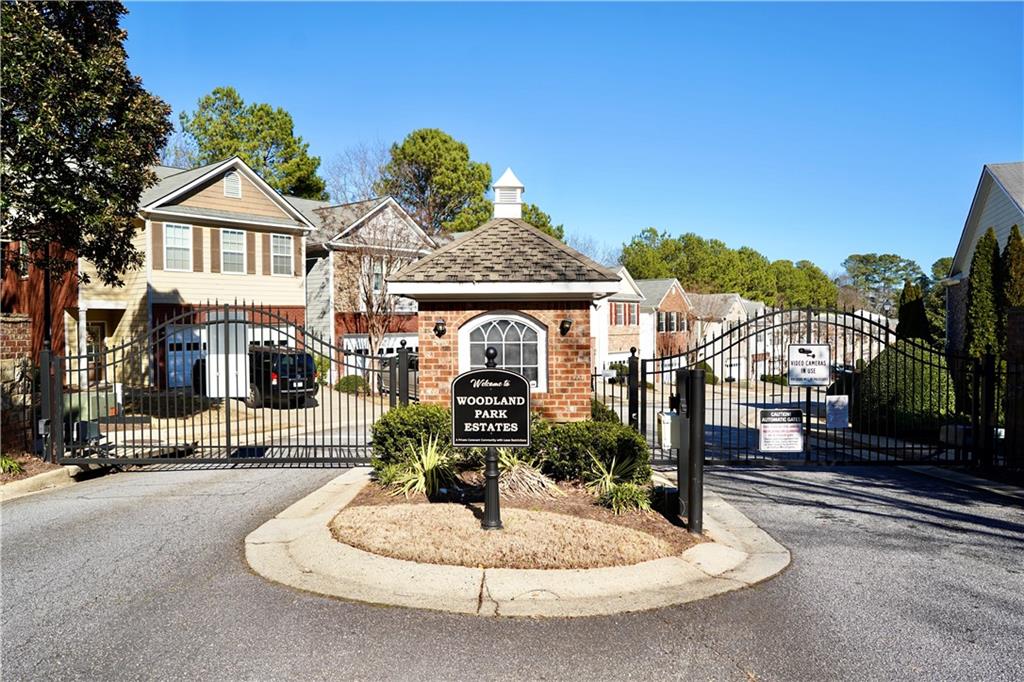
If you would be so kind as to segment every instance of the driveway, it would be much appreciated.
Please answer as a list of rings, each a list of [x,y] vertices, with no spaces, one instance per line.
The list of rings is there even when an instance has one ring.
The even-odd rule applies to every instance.
[[[362,605],[321,598],[271,584],[249,572],[242,556],[243,537],[277,511],[339,474],[340,470],[248,468],[122,473],[3,505],[2,668],[5,679],[428,679],[675,678],[724,680],[939,679],[1011,680],[1024,678],[1024,563],[1024,514],[1020,508],[905,471],[877,468],[794,470],[731,469],[710,471],[707,483],[793,551],[793,564],[781,575],[760,586],[675,608],[608,618],[536,621],[494,620]]]

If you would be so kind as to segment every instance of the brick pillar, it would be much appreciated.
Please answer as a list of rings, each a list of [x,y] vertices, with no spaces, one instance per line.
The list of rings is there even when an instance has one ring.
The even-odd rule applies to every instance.
[[[5,452],[31,451],[33,439],[32,432],[32,407],[33,403],[32,380],[35,373],[31,360],[32,350],[31,319],[27,314],[3,313],[0,317],[0,410],[3,416],[3,427],[0,431],[0,447]]]

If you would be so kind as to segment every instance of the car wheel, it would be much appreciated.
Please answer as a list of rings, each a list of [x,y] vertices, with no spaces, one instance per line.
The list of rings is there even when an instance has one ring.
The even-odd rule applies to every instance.
[[[255,383],[250,383],[249,388],[245,402],[245,405],[250,408],[258,408],[263,406],[263,398],[261,392]]]

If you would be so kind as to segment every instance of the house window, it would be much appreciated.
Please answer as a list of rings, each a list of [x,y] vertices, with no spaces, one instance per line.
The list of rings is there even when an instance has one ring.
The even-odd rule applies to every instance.
[[[680,313],[680,331],[684,332],[688,331],[688,320],[684,314]]]
[[[666,331],[666,326],[665,313],[660,311],[657,314],[657,331],[662,332]]]
[[[245,233],[239,230],[221,229],[221,269],[222,273],[244,274],[246,257],[245,246]]]
[[[673,312],[666,313],[668,320],[668,331],[673,332],[677,331],[677,314]]]
[[[225,175],[223,183],[224,185],[224,197],[241,198],[242,194],[241,182],[239,174],[237,172],[231,171]]]
[[[175,271],[192,271],[192,243],[191,226],[178,224],[166,223],[164,227],[164,261],[166,270]]]
[[[292,274],[292,236],[274,234],[272,237],[272,275],[283,275],[287,276]]]
[[[546,391],[546,359],[547,331],[531,319],[515,313],[508,312],[481,315],[459,329],[460,371],[485,367],[486,362],[485,349],[492,345],[497,351],[496,362],[498,367],[520,373],[529,381],[532,388],[539,391]]]
[[[372,281],[373,293],[378,294],[383,291],[384,277],[384,264],[383,259],[378,259],[376,258],[372,260]]]
[[[629,306],[630,312],[630,325],[638,325],[638,304],[632,304]]]
[[[615,303],[615,324],[618,326],[622,326],[624,323],[624,304],[619,303]]]

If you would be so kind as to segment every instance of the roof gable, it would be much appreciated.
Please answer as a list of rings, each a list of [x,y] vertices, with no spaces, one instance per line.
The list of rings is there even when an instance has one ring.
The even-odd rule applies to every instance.
[[[454,240],[431,254],[407,266],[390,278],[390,282],[433,282],[438,283],[461,282],[620,282],[620,276],[521,219],[497,218],[486,223],[463,238]]]
[[[247,181],[251,191],[256,191],[266,202],[258,202],[258,206],[274,205],[281,213],[281,218],[294,222],[295,226],[310,229],[313,225],[306,216],[272,188],[254,171],[237,156],[224,161],[171,174],[166,167],[156,167],[159,182],[144,193],[140,201],[142,211],[152,211],[182,206],[193,209],[210,209],[216,213],[232,214],[236,212],[234,205],[219,206],[210,201],[217,192],[208,190],[230,170],[235,170]],[[246,204],[237,206],[237,214],[249,215],[253,209],[253,205]],[[257,210],[253,218],[278,218],[268,210]],[[200,195],[205,189],[208,195],[205,201],[189,201],[185,198]]]
[[[679,292],[687,303],[692,306],[687,293],[676,278],[666,278],[664,279],[655,279],[637,280],[636,283],[643,295],[645,300],[643,306],[645,310],[655,310],[659,308],[666,297],[673,288],[677,288]]]
[[[643,293],[625,266],[620,266],[615,272],[621,277],[621,284],[618,293],[612,295],[610,300],[620,301],[643,302],[645,298]]]
[[[984,166],[960,237],[949,274],[953,277],[968,274],[975,247],[981,235],[990,227],[995,228],[1000,247],[1004,247],[1012,224],[1024,226],[1024,161],[1015,163],[989,164]]]

